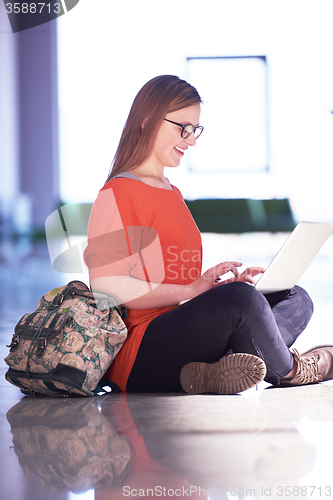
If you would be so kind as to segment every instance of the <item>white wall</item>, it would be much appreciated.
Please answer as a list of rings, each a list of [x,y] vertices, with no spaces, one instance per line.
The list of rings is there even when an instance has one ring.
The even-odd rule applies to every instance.
[[[0,200],[2,207],[0,207],[5,214],[9,211],[13,200],[17,195],[19,190],[18,161],[18,141],[17,126],[18,122],[17,95],[17,68],[15,63],[16,59],[15,55],[16,39],[13,35],[3,1],[0,4],[0,111]]]
[[[92,201],[104,182],[132,101],[140,87],[149,79],[159,74],[175,74],[186,79],[186,57],[204,56],[267,55],[269,71],[269,104],[270,175],[220,175],[213,178],[188,177],[185,164],[169,177],[189,197],[217,196],[224,197],[290,197],[297,217],[305,219],[333,220],[333,199],[331,195],[330,174],[333,163],[333,32],[332,28],[333,4],[332,0],[244,0],[236,1],[214,0],[183,2],[172,0],[165,2],[149,0],[118,2],[107,0],[82,0],[71,12],[58,19],[60,56],[60,69],[61,193],[65,201]]]

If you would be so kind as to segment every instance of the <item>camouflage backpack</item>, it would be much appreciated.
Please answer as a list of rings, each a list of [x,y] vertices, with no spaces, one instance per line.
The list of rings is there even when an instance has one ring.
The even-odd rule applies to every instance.
[[[9,354],[5,359],[9,369],[6,374],[6,380],[18,387],[24,392],[31,392],[49,395],[70,395],[93,396],[98,390],[98,383],[119,351],[127,336],[127,329],[122,319],[121,311],[114,298],[108,295],[91,292],[85,284],[79,281],[72,281],[66,286],[54,289],[42,297],[33,313],[25,314],[15,327]]]

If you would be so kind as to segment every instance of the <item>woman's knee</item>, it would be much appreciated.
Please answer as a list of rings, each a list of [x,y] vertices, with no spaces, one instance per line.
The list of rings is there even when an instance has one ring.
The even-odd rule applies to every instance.
[[[290,290],[289,299],[293,301],[294,307],[301,311],[302,311],[304,319],[310,320],[313,314],[314,309],[314,305],[312,300],[308,293],[300,286],[297,285]]]

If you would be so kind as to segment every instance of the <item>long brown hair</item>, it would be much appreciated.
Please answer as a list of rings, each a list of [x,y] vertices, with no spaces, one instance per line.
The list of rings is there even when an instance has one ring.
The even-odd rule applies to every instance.
[[[129,171],[145,162],[151,153],[159,128],[166,114],[203,102],[196,89],[185,81],[176,76],[170,75],[163,75],[154,78],[146,83],[138,93],[134,100],[128,117],[106,182],[116,175],[125,171]]]

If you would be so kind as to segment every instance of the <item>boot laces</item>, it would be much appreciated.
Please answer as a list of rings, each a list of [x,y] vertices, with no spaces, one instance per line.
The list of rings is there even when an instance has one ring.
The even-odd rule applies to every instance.
[[[295,377],[303,384],[315,383],[320,382],[322,378],[318,371],[318,361],[315,356],[304,357],[300,355],[296,349],[293,349],[292,353],[295,360],[297,364],[297,369]]]

